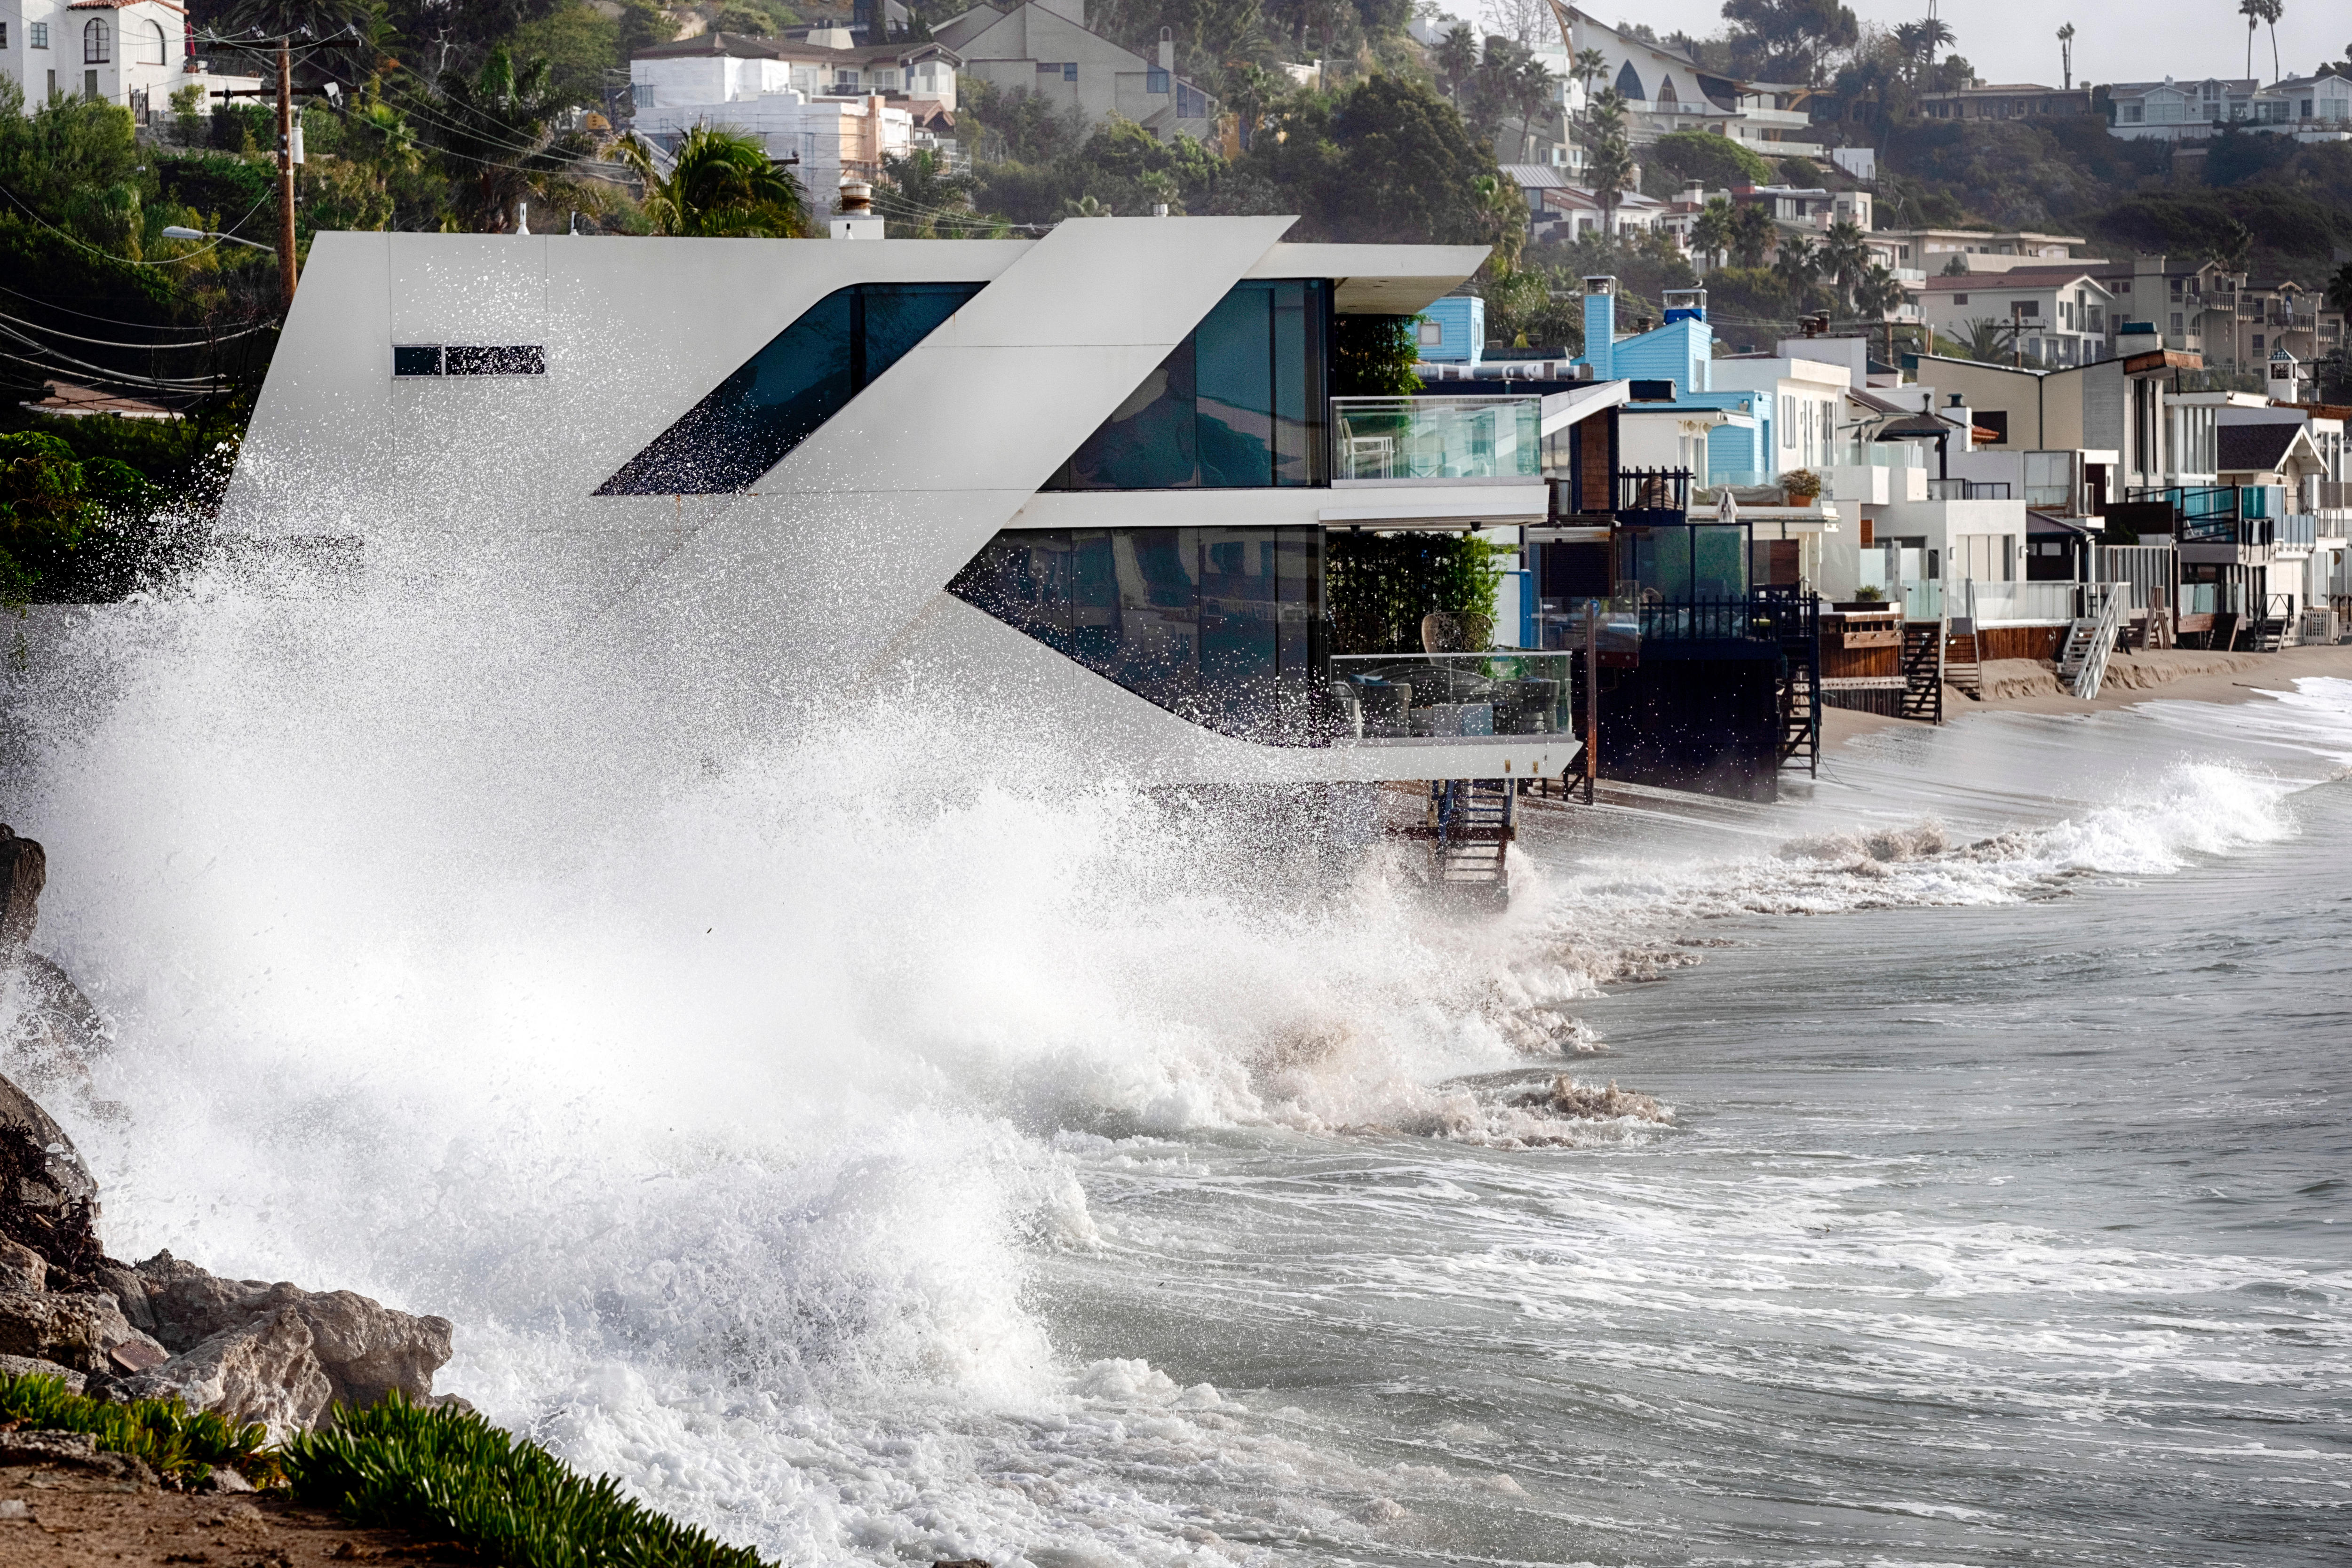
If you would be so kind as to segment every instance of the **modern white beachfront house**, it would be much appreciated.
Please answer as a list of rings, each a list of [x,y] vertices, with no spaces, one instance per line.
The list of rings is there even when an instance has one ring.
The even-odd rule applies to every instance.
[[[1324,540],[1330,530],[1514,528],[1545,520],[1540,397],[1333,399],[1329,342],[1337,316],[1414,313],[1474,272],[1483,248],[1283,244],[1289,217],[1072,220],[1036,240],[859,242],[332,233],[318,237],[230,489],[231,523],[262,537],[342,534],[387,557],[425,541],[432,557],[476,552],[578,602],[584,624],[631,622],[628,635],[722,662],[751,687],[945,686],[1019,716],[1106,775],[1199,783],[1559,776],[1575,758],[1563,669],[1428,657],[1336,672],[1324,636]]]

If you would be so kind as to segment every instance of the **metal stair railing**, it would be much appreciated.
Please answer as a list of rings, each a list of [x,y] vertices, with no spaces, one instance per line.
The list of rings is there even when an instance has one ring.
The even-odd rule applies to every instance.
[[[2101,605],[2074,680],[2074,695],[2080,700],[2090,700],[2097,697],[2122,620],[2122,611],[2130,595],[2127,584],[2112,584],[2100,586]]]

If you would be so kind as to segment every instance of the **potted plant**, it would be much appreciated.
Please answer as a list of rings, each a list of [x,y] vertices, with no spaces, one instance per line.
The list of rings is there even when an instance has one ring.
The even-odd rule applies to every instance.
[[[1822,495],[1822,484],[1821,477],[1811,470],[1801,468],[1790,471],[1783,476],[1781,485],[1792,504],[1811,504]]]

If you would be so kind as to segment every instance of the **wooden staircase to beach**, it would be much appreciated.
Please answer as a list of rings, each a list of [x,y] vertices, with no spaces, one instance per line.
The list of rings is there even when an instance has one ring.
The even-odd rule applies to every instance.
[[[1426,831],[1432,839],[1431,880],[1433,889],[1451,896],[1501,906],[1508,902],[1507,847],[1516,836],[1516,787],[1510,780],[1447,780],[1431,782]]]
[[[1940,724],[1943,715],[1943,689],[1947,675],[1946,654],[1948,626],[1940,617],[1934,621],[1906,622],[1903,626],[1899,668],[1905,682],[1900,709],[1902,717]]]

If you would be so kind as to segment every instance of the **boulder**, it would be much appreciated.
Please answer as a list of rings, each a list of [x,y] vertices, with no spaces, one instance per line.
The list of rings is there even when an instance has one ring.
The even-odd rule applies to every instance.
[[[80,1293],[0,1291],[0,1354],[62,1364],[89,1374],[121,1372],[136,1360],[164,1360],[163,1347],[131,1326],[112,1296],[100,1292]],[[138,1347],[121,1358],[113,1353],[125,1345]]]
[[[59,965],[27,947],[37,920],[37,901],[46,883],[46,854],[38,841],[19,837],[5,824],[0,824],[0,1020],[5,1020],[27,1079],[45,1091],[68,1085],[88,1090],[90,1061],[110,1044],[110,1033],[101,1015]]]
[[[0,1290],[37,1292],[47,1289],[48,1271],[47,1262],[38,1253],[16,1242],[0,1237]]]
[[[38,898],[46,883],[46,855],[39,842],[18,837],[7,825],[0,823],[0,961],[25,947],[37,921]]]
[[[179,1397],[193,1408],[212,1411],[234,1423],[262,1423],[274,1443],[319,1425],[334,1401],[334,1386],[320,1363],[312,1333],[298,1310],[283,1307],[258,1321],[222,1331],[150,1371],[110,1380],[106,1391],[118,1399]]]
[[[94,1229],[99,1216],[98,1187],[68,1138],[42,1107],[5,1077],[0,1077],[0,1235],[42,1258],[54,1284],[86,1281],[104,1258]]]
[[[192,1404],[229,1413],[268,1403],[248,1385],[274,1379],[288,1397],[268,1415],[245,1415],[237,1418],[315,1424],[332,1404],[370,1406],[395,1389],[420,1403],[431,1396],[433,1375],[451,1354],[451,1324],[443,1317],[405,1314],[351,1291],[310,1292],[289,1283],[226,1279],[163,1252],[132,1268],[109,1265],[99,1277],[119,1300],[129,1322],[174,1353],[171,1362],[111,1385],[122,1394],[151,1397],[155,1390],[178,1392]]]

